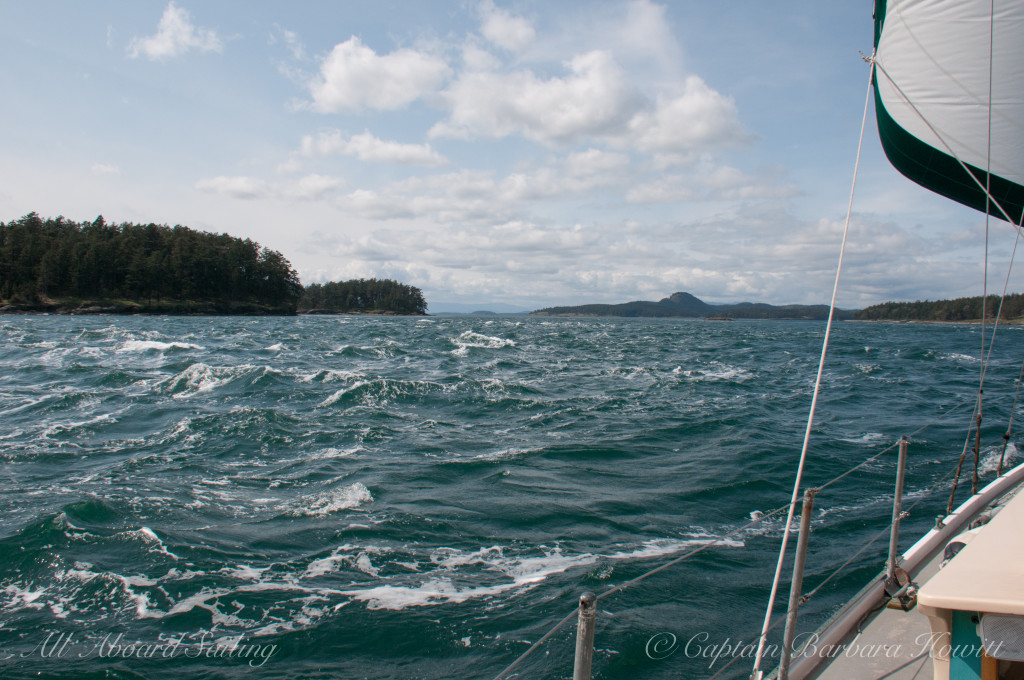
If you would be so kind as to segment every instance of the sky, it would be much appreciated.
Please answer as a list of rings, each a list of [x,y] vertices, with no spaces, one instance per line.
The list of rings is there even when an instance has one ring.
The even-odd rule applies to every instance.
[[[650,1],[418,0],[339,1],[191,0],[0,0],[0,222],[34,212],[46,217],[176,225],[251,239],[285,255],[305,283],[387,277],[422,288],[431,311],[528,310],[549,306],[655,300],[683,290],[709,302],[827,303],[831,297],[870,75],[861,54],[872,50],[872,3],[805,0]],[[870,110],[838,303],[852,309],[888,300],[942,299],[982,293],[985,216],[931,194],[893,171],[880,148]],[[1006,272],[1014,235],[1004,222],[989,226],[989,290],[1024,291],[1022,277]]]

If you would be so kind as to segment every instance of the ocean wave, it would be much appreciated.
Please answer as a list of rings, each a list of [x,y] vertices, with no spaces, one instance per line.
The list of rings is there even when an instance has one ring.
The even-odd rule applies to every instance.
[[[336,391],[320,403],[318,407],[330,407],[349,396],[355,393],[360,389],[370,384],[368,381],[361,380]]]
[[[998,471],[1001,458],[1004,470],[1012,466],[1010,461],[1015,461],[1019,456],[1019,452],[1016,446],[1013,442],[1007,442],[1004,453],[1003,446],[994,446],[986,449],[981,453],[979,461],[978,470],[979,474],[993,474]]]
[[[260,565],[247,560],[209,572],[194,568],[164,567],[153,573],[121,573],[99,569],[91,563],[55,564],[50,583],[42,586],[19,582],[7,584],[2,592],[6,597],[0,609],[7,612],[49,609],[59,618],[74,612],[76,621],[85,623],[97,616],[110,617],[110,611],[125,613],[138,620],[157,620],[202,611],[221,635],[245,630],[255,635],[306,628],[352,602],[363,602],[368,610],[391,610],[461,603],[529,590],[568,570],[624,561],[662,557],[716,541],[727,547],[743,547],[739,540],[720,541],[711,535],[695,534],[687,537],[651,539],[604,554],[585,552],[570,555],[561,546],[518,549],[498,545],[484,546],[471,550],[440,546],[423,555],[421,547],[392,547],[343,543],[321,558]],[[125,534],[139,537],[144,543],[166,549],[154,530],[145,527]],[[353,574],[366,581],[352,585]],[[339,578],[349,582],[346,586],[333,585]]]
[[[180,559],[178,556],[168,550],[163,542],[155,532],[148,527],[144,526],[137,530],[127,532],[127,536],[138,537],[145,543],[150,546],[156,546],[152,549],[156,552],[166,555],[175,559]]]
[[[259,385],[270,379],[283,377],[285,374],[268,366],[257,366],[250,364],[234,366],[211,366],[202,362],[197,362],[175,375],[157,383],[156,387],[178,399],[187,398],[197,394],[207,393],[218,389],[235,381],[248,378],[249,385]]]
[[[54,423],[45,428],[42,433],[43,438],[50,438],[91,431],[92,426],[104,423],[114,423],[118,421],[115,416],[127,409],[121,409],[117,412],[113,413],[102,413],[90,418],[84,420],[59,423]]]
[[[421,579],[413,583],[388,583],[363,588],[343,590],[343,594],[365,603],[369,610],[382,609],[398,610],[413,607],[465,602],[469,600],[496,596],[511,591],[533,587],[550,577],[575,567],[588,565],[597,560],[597,556],[588,553],[577,555],[563,555],[560,548],[544,549],[544,555],[531,557],[506,557],[504,548],[498,545],[468,552],[459,549],[442,547],[434,550],[429,559],[434,568],[427,572],[415,575]],[[490,585],[472,585],[472,581],[491,580]],[[483,577],[488,572],[498,575],[497,579]],[[467,570],[467,566],[481,568]]]
[[[696,546],[715,544],[731,548],[744,547],[743,541],[717,538],[710,535],[695,535],[687,538],[671,539],[650,539],[639,545],[605,554],[593,553],[565,554],[562,548],[540,546],[541,555],[507,555],[508,549],[501,546],[482,547],[474,551],[443,547],[435,549],[430,556],[431,570],[415,573],[421,580],[417,583],[387,583],[364,588],[343,590],[344,594],[365,603],[368,609],[400,610],[405,608],[465,602],[473,599],[494,597],[511,591],[527,590],[542,583],[551,577],[575,568],[586,567],[605,562],[630,561],[671,555]],[[477,586],[482,581],[491,583]]]
[[[742,382],[754,377],[754,373],[746,368],[730,366],[718,362],[714,362],[705,368],[682,370],[681,374],[696,381],[729,381]],[[674,372],[679,373],[678,369]]]
[[[354,509],[374,501],[372,494],[366,486],[358,481],[350,485],[315,494],[302,497],[283,507],[285,514],[292,516],[303,516],[322,517],[343,510]]]
[[[513,340],[494,336],[490,336],[471,331],[465,331],[456,338],[449,340],[452,344],[456,345],[456,349],[452,351],[452,354],[458,356],[466,356],[471,348],[492,349],[500,349],[506,347],[513,347],[517,344]]]
[[[216,368],[201,362],[196,362],[176,375],[159,384],[164,390],[176,397],[183,397],[196,393],[209,392],[229,382],[243,372],[252,368],[251,366]]]
[[[153,351],[164,352],[170,350],[196,349],[201,350],[205,348],[194,344],[175,341],[169,342],[164,342],[153,340],[128,340],[121,344],[116,350],[118,352],[140,352]]]
[[[364,376],[358,372],[329,369],[321,369],[313,373],[303,374],[298,377],[303,382],[310,383],[314,382],[321,383],[325,383],[337,381],[345,381],[362,379]]]
[[[868,432],[858,437],[838,438],[838,441],[842,441],[847,443],[860,444],[873,444],[887,439],[888,435],[882,433]]]
[[[337,390],[317,405],[322,408],[333,406],[338,403],[352,401],[360,404],[380,407],[396,400],[403,400],[410,397],[418,397],[435,392],[443,392],[452,391],[456,387],[425,380],[397,380],[386,378],[377,378],[373,379],[358,379],[353,383]]]

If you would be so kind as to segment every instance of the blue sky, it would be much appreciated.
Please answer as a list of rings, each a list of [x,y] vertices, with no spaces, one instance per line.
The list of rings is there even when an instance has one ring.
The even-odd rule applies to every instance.
[[[872,49],[871,3],[749,0],[654,2],[423,1],[419,2],[111,1],[0,0],[0,221],[31,213],[82,220],[176,224],[253,239],[288,256],[305,283],[363,277],[390,277],[422,288],[433,311],[469,306],[532,309],[548,305],[656,299],[684,290],[710,302],[824,303],[829,300],[869,74],[858,52]],[[984,216],[935,197],[899,176],[884,159],[869,120],[840,305],[856,307],[891,299],[930,299],[980,294]],[[989,286],[1001,289],[1013,236],[1003,223],[994,223]]]

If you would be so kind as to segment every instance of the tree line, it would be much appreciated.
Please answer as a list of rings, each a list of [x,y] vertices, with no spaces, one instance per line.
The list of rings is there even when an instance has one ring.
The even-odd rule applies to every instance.
[[[178,302],[249,303],[287,312],[294,309],[302,290],[297,273],[279,252],[264,248],[252,240],[198,231],[180,225],[173,227],[151,224],[108,224],[101,215],[92,222],[77,223],[61,217],[44,220],[33,212],[18,220],[0,224],[0,297],[16,304],[29,304],[59,299],[144,301],[150,303]]]
[[[976,321],[982,319],[983,296],[975,296],[950,300],[903,302],[887,302],[871,306],[858,311],[853,318],[860,320],[931,321]],[[1005,297],[1000,315],[1000,321],[1011,321],[1024,317],[1024,294],[1010,294]],[[985,318],[994,320],[1000,304],[999,296],[989,295],[985,301]]]
[[[424,315],[427,311],[427,304],[422,293],[418,288],[387,279],[380,280],[373,278],[321,284],[311,284],[306,286],[299,302],[299,313],[389,312],[399,314]]]
[[[130,223],[108,224],[101,215],[91,222],[75,222],[62,217],[44,219],[34,212],[19,219],[0,224],[0,305],[19,310],[83,311],[82,303],[113,302],[112,311],[148,311],[164,313],[258,313],[293,314],[299,311],[391,311],[396,313],[425,314],[427,306],[419,289],[386,280],[365,280],[313,285],[304,288],[295,269],[282,254],[251,240],[194,230],[188,227]]]

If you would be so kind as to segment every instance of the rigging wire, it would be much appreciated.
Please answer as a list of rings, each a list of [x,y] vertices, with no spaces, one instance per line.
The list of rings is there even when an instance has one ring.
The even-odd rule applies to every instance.
[[[987,138],[986,161],[986,183],[985,190],[986,200],[984,253],[981,328],[981,348],[982,360],[980,368],[976,422],[977,431],[974,452],[974,467],[972,479],[972,494],[978,491],[978,472],[983,402],[983,392],[987,363],[985,356],[985,342],[987,299],[987,286],[989,263],[989,241],[991,198],[992,122],[993,65],[995,0],[990,0],[990,23],[988,73]],[[995,333],[993,329],[993,340]]]
[[[777,594],[788,544],[788,539],[800,493],[803,473],[806,462],[810,439],[833,322],[839,284],[852,215],[853,203],[871,95],[871,84],[874,76],[869,68],[869,77],[851,189],[841,245],[825,333],[797,471],[786,521],[786,530],[783,536],[761,633],[759,637],[754,666],[751,677],[755,680],[761,680],[763,673],[760,668],[775,600]]]

